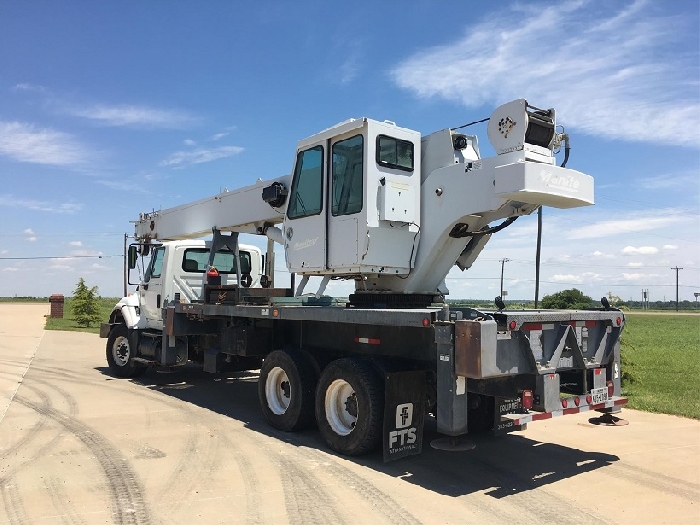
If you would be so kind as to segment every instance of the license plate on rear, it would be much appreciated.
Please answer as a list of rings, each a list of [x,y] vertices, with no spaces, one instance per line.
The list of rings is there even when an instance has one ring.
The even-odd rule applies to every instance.
[[[592,389],[591,392],[592,401],[591,404],[596,404],[605,403],[608,399],[608,391],[607,387]]]

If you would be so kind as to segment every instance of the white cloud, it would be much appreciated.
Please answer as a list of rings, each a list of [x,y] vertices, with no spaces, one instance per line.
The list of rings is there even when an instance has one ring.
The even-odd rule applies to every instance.
[[[88,107],[68,107],[63,110],[70,115],[89,119],[108,126],[141,126],[159,128],[182,128],[197,122],[197,118],[183,111],[152,108],[144,106],[133,106],[127,105],[111,106],[98,104]]]
[[[192,151],[179,151],[174,153],[164,160],[160,162],[159,166],[178,166],[182,165],[203,163],[233,156],[243,151],[243,147],[231,146],[222,146],[222,147],[211,149],[199,149]]]
[[[0,255],[4,255],[10,252],[8,251],[10,250],[4,249],[0,251]]]
[[[77,257],[96,256],[100,256],[100,257],[104,254],[100,251],[88,250],[72,250],[70,254],[73,256]]]
[[[47,128],[38,128],[31,124],[19,122],[0,122],[0,155],[9,157],[14,161],[62,166],[71,166],[85,163],[91,156],[85,147],[76,139],[72,135]]]
[[[39,85],[35,85],[28,83],[17,83],[12,89],[17,92],[33,92],[46,93],[48,90],[44,87]]]
[[[700,143],[699,128],[688,129],[687,123],[700,119],[700,103],[697,96],[697,36],[693,32],[693,23],[680,17],[660,13],[655,2],[641,0],[630,3],[565,2],[561,3],[518,3],[494,12],[488,17],[468,26],[465,36],[456,41],[416,53],[397,65],[391,73],[396,84],[422,97],[440,97],[472,107],[502,103],[517,98],[526,98],[535,105],[555,107],[562,118],[561,123],[594,135],[622,139],[696,146]]]
[[[49,269],[54,270],[69,271],[73,271],[74,269],[73,267],[65,265],[59,264],[56,264],[48,266]]]
[[[210,138],[210,140],[215,141],[217,141],[229,135],[229,133],[219,133],[212,135]]]
[[[0,207],[23,208],[39,211],[44,211],[48,212],[72,214],[82,209],[82,204],[76,203],[53,203],[42,201],[27,199],[19,199],[10,194],[0,195]]]
[[[30,228],[26,228],[28,229],[23,230],[23,233],[29,235],[33,235],[35,234],[33,230]]]
[[[583,278],[581,276],[570,274],[556,274],[551,277],[551,279],[556,282],[567,282],[571,283],[571,282],[579,284],[583,282]]]
[[[187,146],[195,146],[196,144],[197,143],[193,140],[189,139],[185,139],[184,141],[183,139],[183,144]]]
[[[137,183],[121,180],[117,180],[110,179],[106,180],[95,180],[96,183],[107,187],[113,189],[122,191],[126,191],[134,193],[148,193],[148,191],[141,187]]]
[[[640,179],[639,183],[642,188],[650,190],[656,190],[678,188],[688,192],[691,189],[697,192],[700,185],[700,181],[696,173],[684,173],[675,175],[667,174],[650,177]]]
[[[35,242],[37,239],[37,237],[33,236],[29,237],[28,237],[25,239],[29,242]]]
[[[6,267],[2,269],[2,271],[7,272],[17,272],[18,270],[18,268],[14,267]]]
[[[695,218],[687,213],[674,209],[666,209],[662,210],[653,210],[640,214],[636,214],[625,219],[599,221],[592,224],[573,229],[568,235],[569,239],[608,238],[613,235],[619,235],[634,232],[641,232],[659,229],[666,229],[673,226],[695,220]]]
[[[71,241],[70,240],[69,245],[74,246],[82,246],[82,242],[80,241]]]
[[[677,250],[678,248],[678,246],[676,245],[664,245],[663,248],[665,250]]]
[[[636,262],[630,262],[629,264],[628,262],[628,267],[637,268],[645,266],[642,264],[644,263]]]
[[[622,249],[622,254],[627,255],[652,255],[658,253],[658,248],[649,246],[635,247],[631,246],[627,246]]]
[[[594,251],[592,255],[597,258],[604,259],[615,259],[617,255],[612,254],[604,253],[600,251]]]

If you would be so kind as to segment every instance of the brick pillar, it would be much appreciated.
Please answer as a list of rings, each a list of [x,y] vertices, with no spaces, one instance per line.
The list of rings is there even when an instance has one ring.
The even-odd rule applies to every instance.
[[[50,305],[50,318],[64,318],[64,296],[60,294],[54,294],[49,297]]]

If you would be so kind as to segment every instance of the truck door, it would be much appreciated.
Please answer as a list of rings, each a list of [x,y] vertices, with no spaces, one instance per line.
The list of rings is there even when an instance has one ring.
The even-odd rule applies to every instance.
[[[358,218],[363,209],[364,163],[364,136],[360,133],[350,136],[345,136],[331,144],[331,163],[329,179],[328,241],[328,253],[327,268],[338,268],[354,266],[358,263]]]
[[[166,246],[162,246],[155,249],[152,255],[151,260],[144,277],[144,283],[139,286],[140,303],[142,310],[142,314],[146,319],[146,324],[149,328],[153,328],[162,330],[163,324],[161,309],[162,305],[163,283],[162,273],[166,250]]]
[[[325,165],[326,153],[323,141],[298,152],[295,167],[285,222],[285,249],[287,262],[291,271],[324,270],[326,261],[326,219],[324,211],[325,205]]]

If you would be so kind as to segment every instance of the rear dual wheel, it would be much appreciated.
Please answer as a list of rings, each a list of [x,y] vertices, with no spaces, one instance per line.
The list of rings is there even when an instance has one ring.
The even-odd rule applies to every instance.
[[[324,371],[319,380],[316,395],[316,419],[320,432],[332,450],[345,455],[358,455],[370,452],[381,444],[384,404],[384,388],[381,376],[368,362],[349,358],[332,362]]]
[[[263,412],[270,425],[277,429],[289,432],[300,430],[312,426],[314,422],[314,396],[317,380],[316,373],[310,360],[302,353],[295,350],[288,349],[271,352],[264,360],[260,373],[258,384],[259,401]]]

